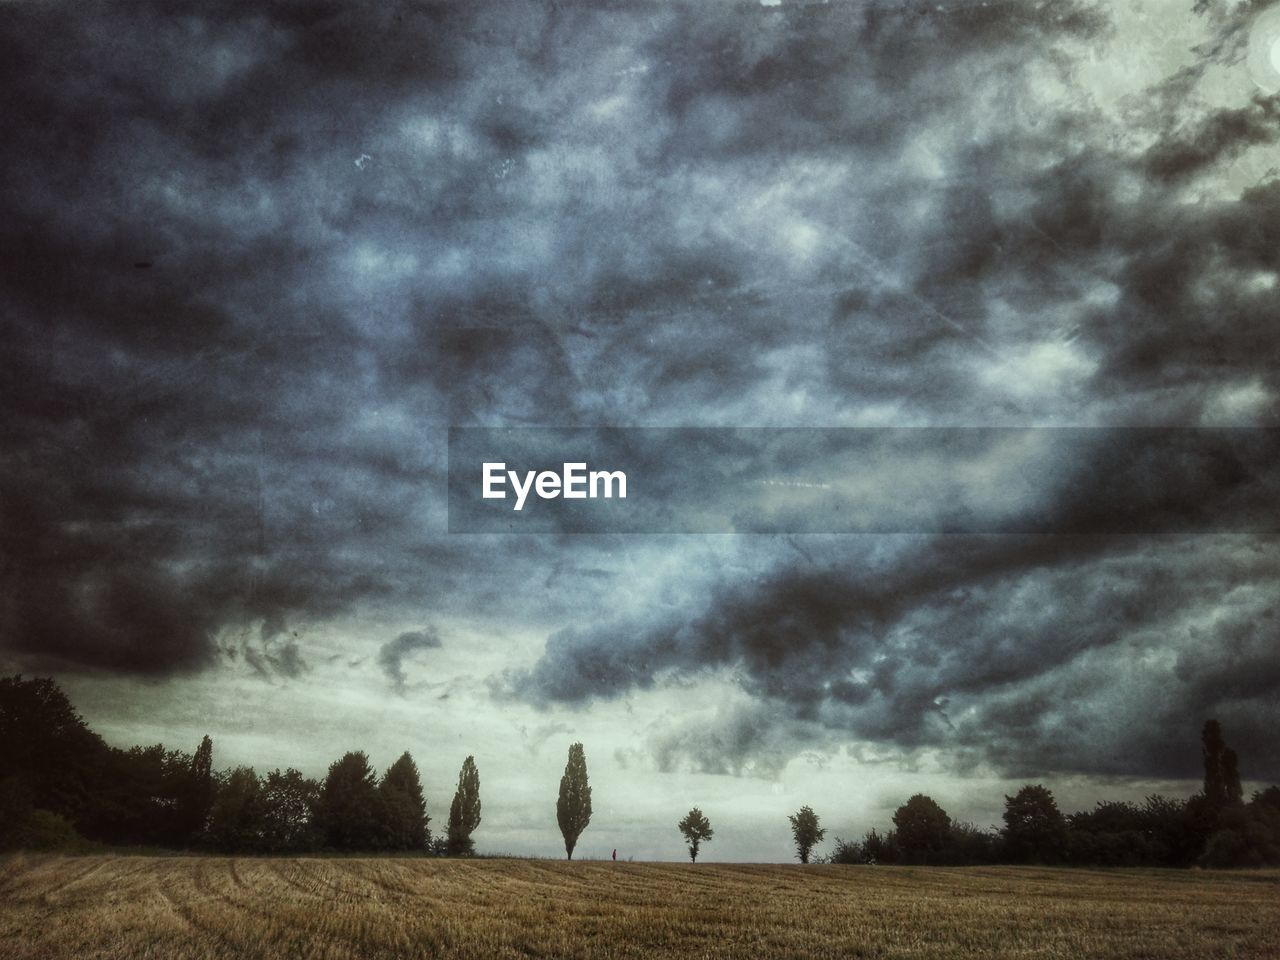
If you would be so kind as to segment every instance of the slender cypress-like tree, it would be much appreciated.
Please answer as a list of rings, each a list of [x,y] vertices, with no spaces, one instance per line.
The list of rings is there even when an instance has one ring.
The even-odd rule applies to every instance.
[[[457,787],[449,813],[447,840],[447,851],[450,856],[471,855],[474,851],[474,844],[470,835],[481,822],[481,806],[478,771],[473,756],[468,756],[461,767]]]
[[[1226,744],[1219,721],[1212,719],[1205,722],[1202,732],[1202,753],[1204,765],[1204,796],[1211,810],[1218,811],[1227,806],[1242,803],[1243,793],[1240,777],[1237,753]]]
[[[1238,755],[1234,749],[1227,747],[1223,750],[1222,761],[1222,767],[1227,803],[1232,804],[1240,804],[1243,800],[1243,793],[1238,764]]]
[[[1226,748],[1219,722],[1213,718],[1204,723],[1202,734],[1202,753],[1204,770],[1203,793],[1211,808],[1217,811],[1227,803],[1228,793],[1223,764],[1223,755]]]
[[[198,839],[206,824],[214,802],[215,792],[212,765],[212,740],[205,734],[191,760],[187,784],[180,799],[177,830],[183,842],[189,843]]]
[[[557,819],[564,839],[567,856],[570,860],[579,837],[591,820],[591,793],[582,743],[575,743],[569,749],[568,758],[564,774],[561,778],[557,803]]]

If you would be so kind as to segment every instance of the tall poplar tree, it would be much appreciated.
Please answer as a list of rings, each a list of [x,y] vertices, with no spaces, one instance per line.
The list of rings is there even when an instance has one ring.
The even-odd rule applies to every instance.
[[[564,839],[567,858],[571,860],[574,848],[581,834],[590,822],[591,814],[591,793],[582,743],[575,743],[569,749],[568,758],[564,774],[561,778],[557,803],[557,819]]]
[[[457,788],[450,808],[447,837],[447,851],[450,856],[471,855],[474,851],[474,844],[470,835],[481,822],[481,807],[478,772],[473,756],[467,756],[460,771]]]

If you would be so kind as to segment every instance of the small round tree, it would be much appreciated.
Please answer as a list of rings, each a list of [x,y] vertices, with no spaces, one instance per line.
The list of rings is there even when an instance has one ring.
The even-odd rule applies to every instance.
[[[825,838],[825,830],[820,827],[818,817],[811,807],[805,805],[795,814],[789,816],[798,858],[802,864],[808,864],[813,847]]]
[[[1045,863],[1058,863],[1064,856],[1068,839],[1066,822],[1050,790],[1042,785],[1027,784],[1012,797],[1006,796],[1006,808],[1004,814],[1005,827],[1003,831],[1007,855],[1018,862]]]
[[[713,837],[713,830],[707,817],[695,806],[677,825],[687,842],[691,860],[695,862],[702,842],[710,841]]]
[[[939,859],[950,837],[951,820],[944,810],[931,798],[922,794],[916,794],[898,808],[893,817],[899,847],[909,862],[928,863]]]

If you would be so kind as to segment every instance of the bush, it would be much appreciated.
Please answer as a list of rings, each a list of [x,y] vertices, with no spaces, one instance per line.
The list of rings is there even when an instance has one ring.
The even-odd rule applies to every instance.
[[[1000,847],[999,837],[994,833],[967,822],[951,822],[947,843],[942,853],[941,862],[950,865],[978,865],[998,862]]]
[[[27,791],[20,785],[11,781],[0,785],[0,850],[79,851],[87,849],[88,843],[63,816],[31,805]]]
[[[834,847],[830,855],[826,858],[825,862],[839,864],[860,864],[865,863],[863,852],[860,844],[855,841],[847,841],[837,836],[834,841]]]
[[[864,863],[873,864],[895,864],[901,862],[902,857],[897,840],[896,832],[891,830],[882,835],[873,828],[865,835],[861,845]]]
[[[1230,829],[1221,829],[1212,834],[1200,859],[1202,864],[1207,867],[1224,868],[1252,866],[1260,866],[1262,862],[1256,851],[1251,850],[1245,838],[1240,832]]]

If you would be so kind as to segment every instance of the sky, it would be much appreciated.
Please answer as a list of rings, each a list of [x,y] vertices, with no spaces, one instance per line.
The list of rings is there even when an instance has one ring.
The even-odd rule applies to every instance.
[[[1251,0],[698,2],[472,2],[112,4],[0,1],[0,355],[0,669],[55,677],[108,742],[192,748],[208,732],[216,766],[296,767],[317,778],[346,750],[364,749],[381,770],[408,748],[421,768],[434,827],[442,827],[463,757],[475,755],[482,784],[481,851],[557,855],[554,802],[569,743],[584,742],[596,810],[578,855],[681,859],[677,820],[697,804],[716,828],[704,859],[785,860],[793,855],[786,815],[811,804],[832,837],[857,838],[917,791],[931,794],[955,819],[998,824],[1004,795],[1027,781],[1050,785],[1064,810],[1197,788],[1200,724],[1218,717],[1250,789],[1280,779],[1280,541],[1245,521],[1226,533],[890,534],[450,533],[446,498],[449,427],[1100,427],[1277,427],[1280,410],[1280,6]],[[1071,482],[1044,468],[1024,479],[1055,511],[1105,498],[1114,441],[1072,464]],[[1237,511],[1230,470],[1197,477],[1195,496]]]

